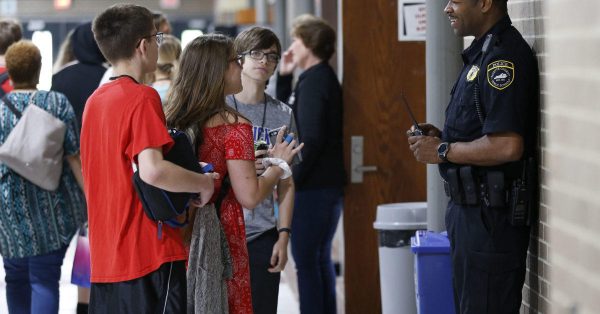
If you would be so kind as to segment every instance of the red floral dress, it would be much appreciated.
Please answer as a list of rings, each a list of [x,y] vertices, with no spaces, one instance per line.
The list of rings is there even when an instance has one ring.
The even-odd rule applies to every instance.
[[[233,278],[227,281],[229,313],[236,314],[253,314],[252,308],[249,263],[246,239],[244,219],[242,207],[236,199],[231,188],[222,202],[220,211],[221,215],[220,219],[227,238],[232,258]],[[212,164],[215,172],[220,174],[221,179],[215,181],[215,191],[212,201],[216,199],[221,187],[222,179],[227,173],[226,160],[255,160],[252,133],[252,128],[251,124],[235,123],[216,126],[203,129],[203,142],[199,150],[200,160]]]

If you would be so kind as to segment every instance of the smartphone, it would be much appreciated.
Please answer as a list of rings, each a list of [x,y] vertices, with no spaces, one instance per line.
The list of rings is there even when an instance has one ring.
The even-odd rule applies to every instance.
[[[268,133],[270,144],[274,146],[277,141],[277,135],[281,129],[281,127],[279,128],[273,129],[268,132]],[[289,133],[287,129],[284,131],[283,138],[286,139],[289,134]],[[291,140],[290,141],[291,143]]]
[[[268,144],[264,141],[260,140],[262,141],[259,141],[255,142],[255,151],[262,150],[266,150],[269,148]],[[256,156],[257,159],[266,157],[266,155],[264,154],[262,155]]]
[[[277,141],[277,135],[278,133],[281,129],[281,127],[272,130],[268,132],[270,143],[274,146]],[[285,129],[283,138],[286,142],[290,143],[295,137],[294,135],[290,134],[289,133],[289,127]],[[295,165],[300,163],[302,161],[301,152],[298,152],[294,157],[292,161],[291,165]],[[297,146],[298,144],[299,143],[294,144]]]

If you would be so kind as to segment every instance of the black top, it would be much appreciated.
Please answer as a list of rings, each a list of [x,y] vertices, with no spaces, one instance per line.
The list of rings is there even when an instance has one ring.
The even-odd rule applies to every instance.
[[[77,61],[75,64],[68,65],[53,75],[51,90],[57,91],[63,93],[67,98],[73,107],[76,115],[79,129],[81,129],[82,116],[85,104],[88,98],[95,90],[98,86],[107,68],[102,64],[106,61],[101,53],[94,39],[91,27],[91,23],[86,23],[78,26],[73,33],[71,40],[74,55]]]
[[[523,137],[525,150],[524,157],[532,156],[536,147],[538,99],[539,93],[539,79],[536,59],[530,47],[517,30],[513,26],[509,17],[505,16],[482,37],[471,44],[462,54],[464,65],[459,77],[452,89],[450,102],[446,110],[446,118],[441,140],[448,142],[469,142],[488,134],[504,132],[515,132]],[[478,116],[475,103],[474,90],[476,83],[479,83],[481,109],[484,120],[483,126]],[[481,52],[488,34],[493,34],[486,55]],[[440,166],[441,175],[445,177],[445,170],[454,164],[443,162]]]
[[[342,120],[343,116],[342,91],[336,75],[327,62],[322,62],[308,69],[300,75],[293,94],[291,92],[292,75],[279,77],[277,81],[277,96],[279,100],[287,101],[292,108],[297,121],[297,125],[300,141],[306,144],[302,150],[303,162],[293,167],[293,173],[296,190],[305,190],[325,188],[342,188],[346,181],[346,176],[343,163],[342,131],[343,127]]]

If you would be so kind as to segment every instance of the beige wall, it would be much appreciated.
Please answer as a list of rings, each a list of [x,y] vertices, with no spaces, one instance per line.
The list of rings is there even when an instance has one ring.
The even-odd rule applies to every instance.
[[[549,242],[548,235],[549,226],[547,196],[549,192],[545,183],[543,183],[541,193],[541,205],[537,222],[533,224],[532,235],[528,257],[526,282],[523,291],[523,305],[520,313],[548,313],[550,302],[549,288],[550,284],[549,273],[551,266],[548,255]],[[544,15],[542,1],[528,0],[524,1],[509,1],[509,13],[514,25],[533,48],[537,55],[540,69],[541,91],[542,95],[547,95],[547,88],[544,82],[547,78],[546,65],[546,56],[547,52],[544,44],[546,19]],[[542,123],[541,136],[542,156],[544,156],[547,148],[544,138],[548,134],[544,123],[547,119],[545,101],[542,96],[541,107],[542,111],[541,116]],[[548,170],[547,160],[542,157],[541,167],[542,175],[543,181]]]
[[[522,1],[509,1],[509,10],[515,23],[537,52],[540,65],[542,101],[542,163],[542,190],[539,220],[530,249],[527,280],[524,290],[524,304],[520,313],[592,314],[600,312],[600,233],[598,226],[600,219],[600,140],[597,134],[600,126],[600,106],[597,99],[600,86],[600,26],[598,20],[600,2],[596,0],[570,1],[565,0],[547,1],[526,0]]]
[[[600,125],[600,109],[598,93],[600,89],[600,23],[598,17],[600,10],[600,0],[584,0],[576,1],[556,0],[545,3],[547,19],[547,73],[546,116],[548,135],[545,159],[549,172],[545,185],[549,196],[547,209],[550,224],[544,231],[549,234],[552,244],[549,254],[552,266],[550,293],[553,301],[552,313],[579,314],[600,313],[600,209],[600,139],[598,132]]]

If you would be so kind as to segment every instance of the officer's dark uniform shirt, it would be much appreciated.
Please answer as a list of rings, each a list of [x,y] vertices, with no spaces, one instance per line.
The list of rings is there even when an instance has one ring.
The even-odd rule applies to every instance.
[[[525,156],[529,155],[534,148],[535,112],[535,107],[537,100],[537,65],[535,57],[530,47],[520,34],[512,25],[509,17],[505,16],[481,38],[474,41],[462,54],[464,65],[460,75],[451,92],[451,99],[446,111],[446,118],[442,136],[442,142],[469,142],[488,134],[504,132],[515,132],[524,138]],[[480,103],[485,116],[483,127],[480,121],[476,108],[473,91],[476,82],[478,82],[480,91]],[[490,45],[482,61],[482,48],[488,33],[493,35]],[[450,163],[441,163],[440,168],[441,173],[445,178],[445,170],[454,165]]]
[[[531,156],[535,149],[538,84],[537,64],[532,50],[512,24],[507,15],[462,53],[464,67],[452,90],[451,100],[446,110],[446,119],[441,140],[449,142],[470,142],[488,134],[513,132],[523,136],[525,151],[522,159]],[[508,205],[492,207],[485,200],[474,205],[465,205],[453,200],[449,204],[445,218],[446,225],[451,245],[456,314],[475,314],[518,313],[521,305],[521,292],[525,276],[525,264],[529,233],[529,227],[513,226],[510,222],[510,209]],[[489,179],[490,170],[501,170],[504,175],[504,187],[509,188],[515,176],[506,170],[522,163],[515,162],[493,167],[475,167],[480,179]],[[479,84],[481,109],[484,116],[483,126],[479,118],[474,99],[475,83]],[[482,48],[488,34],[493,36],[486,54],[482,55]],[[447,168],[459,166],[451,163],[441,163],[440,171],[445,178]]]

